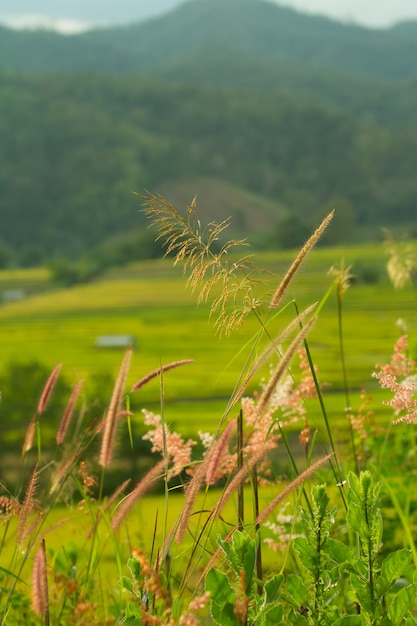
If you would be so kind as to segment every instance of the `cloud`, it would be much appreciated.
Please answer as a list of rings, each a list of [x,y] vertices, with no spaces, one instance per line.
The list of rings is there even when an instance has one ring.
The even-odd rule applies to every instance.
[[[74,34],[84,32],[94,27],[93,24],[73,19],[59,18],[53,18],[49,16],[36,14],[0,14],[0,23],[10,28],[18,30],[28,29],[32,30],[41,29],[52,30],[64,34]]]

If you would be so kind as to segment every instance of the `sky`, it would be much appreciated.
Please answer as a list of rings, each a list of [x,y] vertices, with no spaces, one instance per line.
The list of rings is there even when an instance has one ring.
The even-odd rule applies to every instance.
[[[78,32],[96,26],[120,24],[142,21],[168,12],[183,2],[183,0],[0,0],[0,23],[13,27],[34,27],[41,26],[55,29],[65,33]],[[374,28],[385,28],[397,22],[412,19],[417,20],[417,0],[268,0],[272,2],[294,8],[306,13],[324,15],[340,21],[354,23]]]

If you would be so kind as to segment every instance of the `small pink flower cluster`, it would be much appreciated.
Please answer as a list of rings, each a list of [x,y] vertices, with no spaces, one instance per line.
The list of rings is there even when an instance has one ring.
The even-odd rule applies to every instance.
[[[161,425],[161,417],[145,409],[142,409],[145,424],[149,426],[155,427],[144,435],[143,439],[151,442],[152,446],[152,452],[160,452],[163,456],[166,451],[173,465],[168,474],[168,479],[180,474],[184,468],[187,472],[191,462],[192,447],[196,445],[195,441],[191,439],[185,441],[181,435],[175,432],[171,432],[167,424]]]
[[[398,417],[393,423],[414,423],[417,419],[417,401],[414,397],[417,387],[416,362],[407,356],[408,348],[408,339],[406,334],[399,338],[394,347],[394,351],[390,363],[376,366],[378,370],[371,375],[379,381],[382,388],[390,389],[394,394],[392,399],[383,403],[392,407]]]

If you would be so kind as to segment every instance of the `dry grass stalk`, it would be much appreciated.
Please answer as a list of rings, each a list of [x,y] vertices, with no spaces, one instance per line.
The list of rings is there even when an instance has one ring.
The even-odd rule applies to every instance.
[[[137,502],[149,489],[152,485],[153,482],[163,475],[166,467],[166,463],[165,459],[161,459],[144,477],[133,490],[126,497],[121,504],[116,514],[112,520],[111,526],[114,533]]]
[[[165,372],[170,370],[193,362],[193,359],[183,359],[163,365],[149,373],[134,384],[131,389],[132,392],[137,391],[151,380]]]
[[[102,467],[107,467],[110,465],[113,453],[113,449],[116,429],[117,419],[119,411],[131,360],[132,350],[128,349],[125,354],[121,364],[120,369],[114,387],[108,410],[106,416],[101,448],[100,453],[99,462]]]
[[[79,395],[83,382],[81,379],[74,387],[70,397],[65,408],[56,436],[56,442],[59,446],[64,442],[67,431],[71,421],[72,416],[74,411],[75,405]]]
[[[287,272],[287,273],[273,296],[270,303],[270,308],[278,308],[283,296],[287,289],[292,279],[296,273],[304,259],[319,239],[327,227],[334,215],[334,209],[323,221],[304,245]]]
[[[32,606],[35,613],[41,617],[43,617],[45,625],[49,625],[49,598],[48,591],[47,568],[45,544],[44,539],[35,555],[32,576]]]
[[[260,525],[265,522],[274,509],[279,504],[293,491],[304,483],[310,476],[327,462],[335,454],[332,452],[315,462],[300,474],[276,496],[256,518],[256,524]]]
[[[62,367],[62,363],[56,366],[50,375],[45,385],[40,398],[38,404],[37,410],[38,414],[42,414],[46,409],[53,390],[55,386],[57,380]]]
[[[260,415],[265,411],[276,386],[286,370],[292,358],[297,351],[299,347],[306,337],[312,326],[313,326],[317,318],[312,318],[307,323],[300,331],[294,339],[280,360],[275,370],[272,374],[259,400],[257,407],[258,412]]]
[[[35,509],[35,495],[40,473],[38,464],[37,463],[28,482],[25,495],[20,511],[19,520],[16,535],[17,544],[19,544],[25,539],[28,519],[30,515]]]
[[[229,410],[241,399],[249,383],[253,377],[258,371],[267,361],[271,356],[288,337],[312,311],[316,308],[317,304],[315,303],[308,307],[298,315],[296,319],[294,320],[272,340],[256,360],[251,367],[245,378],[233,396],[229,404]]]

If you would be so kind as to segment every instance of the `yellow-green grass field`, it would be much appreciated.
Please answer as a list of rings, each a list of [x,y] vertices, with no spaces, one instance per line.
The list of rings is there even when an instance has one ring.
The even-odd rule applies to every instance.
[[[40,361],[52,369],[58,363],[63,362],[62,374],[70,383],[104,372],[116,376],[124,350],[95,348],[95,337],[105,334],[129,334],[137,336],[138,346],[134,353],[128,386],[159,365],[180,359],[195,359],[192,364],[167,372],[163,377],[163,392],[158,378],[132,396],[133,427],[142,422],[141,406],[159,411],[163,402],[164,418],[185,436],[196,436],[198,430],[213,432],[224,414],[229,400],[250,358],[254,357],[254,339],[263,328],[255,315],[229,336],[218,337],[209,318],[210,302],[196,306],[196,294],[190,291],[180,268],[172,268],[170,259],[136,264],[110,273],[93,283],[60,290],[50,284],[46,270],[0,273],[0,291],[24,286],[29,296],[21,301],[2,304],[0,308],[1,371],[5,372],[10,362]],[[333,437],[339,450],[348,438],[339,344],[337,300],[328,271],[330,267],[339,265],[342,259],[363,277],[364,269],[377,270],[376,282],[368,283],[359,280],[344,294],[342,315],[344,344],[352,410],[358,410],[362,385],[375,397],[372,404],[377,420],[389,421],[393,414],[380,403],[387,395],[379,391],[371,375],[375,365],[389,360],[394,343],[400,334],[396,321],[401,317],[409,328],[411,350],[416,353],[416,292],[411,286],[396,292],[386,277],[383,245],[342,248],[317,248],[307,259],[287,292],[282,313],[265,310],[262,314],[266,332],[273,336],[295,315],[294,298],[300,309],[316,301],[320,303],[318,319],[308,339],[313,361],[317,367]],[[93,573],[95,578],[101,578],[106,599],[118,594],[120,573],[127,575],[126,561],[133,546],[149,554],[155,520],[158,516],[157,545],[162,545],[165,527],[169,531],[177,518],[184,500],[183,490],[170,492],[168,499],[161,493],[147,496],[139,501],[114,540],[105,521],[100,522],[94,556],[100,563],[100,571]],[[63,550],[79,554],[78,567],[87,568],[91,545],[85,538],[92,519],[87,511],[59,504],[48,514],[46,522],[52,532],[46,534],[49,565]],[[296,253],[258,254],[253,261],[270,272],[260,292],[274,291]],[[324,421],[317,401],[309,400],[307,406],[310,425],[318,429],[320,449],[329,449]],[[225,508],[221,531],[223,535],[237,522],[235,495]],[[16,552],[15,534],[10,532],[11,541],[2,550],[3,567],[16,572],[16,564],[9,561]],[[172,560],[187,562],[193,540],[190,534],[186,543],[172,548]],[[284,480],[288,469],[288,454],[281,443],[274,462]],[[269,487],[260,489],[260,510],[276,494]],[[253,521],[251,489],[247,487],[246,523]],[[210,509],[219,493],[214,489],[206,503],[200,498],[197,508]],[[267,366],[250,385],[248,393],[255,391],[268,372]],[[7,421],[7,394],[3,394],[0,410],[2,419]],[[31,555],[21,576],[28,581],[33,563]],[[265,550],[265,567],[270,560],[283,558]],[[300,469],[306,465],[299,448],[297,458]],[[190,530],[197,532],[193,527],[199,515],[191,518]],[[265,337],[256,350],[267,342]]]
[[[180,268],[173,268],[169,259],[132,265],[125,269],[111,272],[96,282],[64,289],[51,288],[46,271],[17,272],[14,284],[12,271],[0,273],[0,291],[25,284],[30,295],[22,301],[3,304],[0,308],[1,369],[5,369],[10,361],[40,361],[52,369],[57,363],[63,362],[63,374],[71,383],[98,373],[110,372],[115,377],[123,354],[120,350],[95,348],[96,336],[107,334],[133,334],[138,340],[129,378],[129,385],[161,364],[180,359],[195,359],[192,364],[165,374],[163,392],[165,417],[186,434],[200,429],[214,430],[251,354],[256,336],[262,325],[254,316],[227,337],[216,334],[209,316],[210,303],[196,305],[197,294],[190,291]],[[376,267],[380,273],[378,282],[369,285],[358,281],[345,294],[343,304],[343,329],[348,379],[354,401],[362,385],[374,393],[377,387],[370,377],[376,363],[386,361],[400,332],[395,322],[400,317],[407,323],[412,341],[416,326],[416,294],[411,286],[396,292],[389,282],[384,269],[385,260],[383,245],[315,249],[304,262],[299,273],[288,289],[285,302],[290,303],[285,312],[274,317],[265,310],[263,321],[269,320],[266,331],[274,336],[294,314],[293,297],[300,309],[315,301],[320,302],[333,284],[327,270],[343,261],[353,268]],[[323,389],[331,419],[342,426],[345,406],[340,359],[336,292],[332,290],[320,309],[318,321],[309,336],[310,349],[322,383],[330,384]],[[267,284],[260,286],[260,293],[275,289],[295,254],[290,252],[258,254],[254,259],[258,267],[268,269]],[[160,406],[160,383],[156,380],[138,392],[135,403],[154,409]],[[320,420],[318,406],[310,402],[311,418]],[[257,378],[249,389],[254,390],[260,384]],[[4,398],[2,412],[8,413]]]

